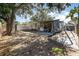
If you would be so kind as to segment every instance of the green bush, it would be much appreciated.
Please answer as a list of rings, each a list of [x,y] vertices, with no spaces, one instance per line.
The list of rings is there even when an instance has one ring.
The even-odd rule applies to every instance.
[[[58,55],[63,55],[63,49],[59,48],[52,48],[52,50],[53,54]]]

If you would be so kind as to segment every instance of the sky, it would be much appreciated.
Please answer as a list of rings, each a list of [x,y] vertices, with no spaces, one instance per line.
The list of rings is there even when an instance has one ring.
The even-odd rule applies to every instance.
[[[77,7],[79,4],[79,3],[72,3],[70,7],[68,7],[63,11],[62,12],[57,14],[58,13],[54,13],[52,12],[48,15],[55,16],[55,19],[60,19],[60,21],[64,21],[66,23],[72,19],[68,18],[67,19],[65,18],[69,13],[69,11],[75,7]],[[21,22],[21,23],[24,22],[29,22],[30,20],[29,16],[28,18],[27,16],[27,19],[26,19],[22,17],[16,16],[16,21]],[[76,14],[75,16],[77,16]],[[34,10],[34,12],[35,12],[35,11]]]

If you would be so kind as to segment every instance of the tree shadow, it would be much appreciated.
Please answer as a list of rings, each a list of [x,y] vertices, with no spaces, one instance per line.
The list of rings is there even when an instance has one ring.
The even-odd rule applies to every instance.
[[[32,42],[27,43],[25,40],[18,43],[17,42],[17,46],[19,44],[24,45],[24,47],[22,47],[15,49],[11,51],[9,51],[9,53],[3,55],[14,56],[54,56],[53,51],[52,53],[51,49],[56,47],[64,49],[63,50],[63,55],[67,55],[66,47],[62,46],[64,45],[54,40],[50,39],[46,40],[48,41],[42,41],[36,40]],[[15,43],[14,42],[14,44],[15,44]]]
[[[35,38],[35,36],[32,37],[30,36],[29,38],[27,37],[27,38],[22,38],[20,37],[20,38],[17,38],[12,40],[12,39],[7,42],[6,42],[0,45],[2,45],[2,47],[0,46],[0,55],[5,56],[7,55],[7,56],[54,56],[54,52],[52,52],[52,48],[56,48],[57,47],[57,48],[60,48],[63,49],[63,52],[62,53],[63,55],[67,55],[67,50],[66,50],[66,46],[63,45],[64,45],[56,41],[57,40],[57,38],[54,38],[52,39],[49,37],[47,39],[46,38],[44,40],[43,39],[39,37],[39,35],[38,36],[39,38]],[[1,51],[3,51],[1,52]],[[24,35],[25,36],[25,35]],[[31,38],[30,37],[31,37]]]

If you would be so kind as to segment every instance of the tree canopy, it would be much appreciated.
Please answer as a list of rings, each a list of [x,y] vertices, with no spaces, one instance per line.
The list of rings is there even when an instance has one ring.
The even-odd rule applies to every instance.
[[[78,16],[79,10],[78,11],[79,7],[76,7],[72,9],[71,8],[70,13],[65,17],[67,18],[71,17],[71,20],[75,22],[76,21],[78,21],[78,17],[79,16],[75,17],[74,16],[76,13]]]
[[[16,14],[17,16],[18,14],[18,16],[27,18],[28,13],[29,15],[33,15],[33,11],[34,7],[37,11],[40,11],[39,16],[39,18],[42,17],[40,18],[44,18],[48,17],[44,15],[47,15],[45,14],[47,9],[48,11],[47,12],[57,12],[55,11],[60,12],[63,10],[68,6],[70,6],[70,4],[66,3],[4,3],[2,4],[1,2],[0,7],[0,19],[3,19],[6,23],[6,30],[7,34],[11,34],[11,33],[13,26]],[[40,10],[44,9],[43,10],[43,11]],[[34,16],[37,17],[38,17],[38,16]],[[38,13],[36,14],[38,15]]]

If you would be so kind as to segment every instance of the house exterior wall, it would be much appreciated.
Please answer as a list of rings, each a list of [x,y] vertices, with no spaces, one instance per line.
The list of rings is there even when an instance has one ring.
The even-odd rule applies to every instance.
[[[57,32],[59,28],[59,25],[58,20],[55,20],[53,23],[53,28],[54,26],[53,31],[53,32]]]
[[[60,21],[58,20],[54,20],[53,25],[53,32],[57,32],[61,31],[62,26],[61,25]]]
[[[50,23],[48,24],[48,27],[51,27],[51,31],[50,32],[58,32],[58,31],[61,31],[63,23],[60,23],[60,21],[59,20],[48,21],[48,22],[38,22],[39,25],[38,25],[38,31],[45,31],[46,33],[47,31],[46,32],[44,27],[47,26],[47,25],[45,25],[46,23]],[[50,24],[50,26],[49,25]],[[49,29],[49,28],[48,28]],[[49,31],[48,32],[49,32]]]

